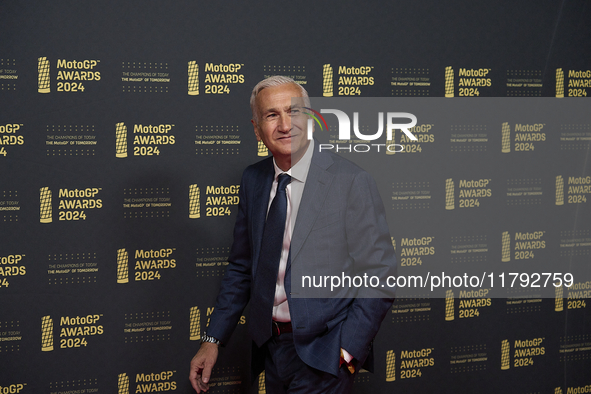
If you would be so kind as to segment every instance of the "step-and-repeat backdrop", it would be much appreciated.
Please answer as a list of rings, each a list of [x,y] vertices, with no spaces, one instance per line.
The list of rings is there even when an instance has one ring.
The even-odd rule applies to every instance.
[[[358,374],[355,393],[475,393],[558,394],[591,392],[591,282],[588,274],[591,251],[591,174],[589,170],[591,123],[587,94],[591,94],[591,5],[588,0],[495,2],[435,1],[208,2],[200,0],[70,1],[4,1],[0,11],[0,393],[191,393],[187,369],[211,314],[231,244],[242,169],[270,153],[257,143],[250,122],[249,96],[253,86],[264,77],[280,74],[292,77],[316,98],[395,98],[408,107],[393,110],[417,114],[416,141],[396,129],[393,142],[405,148],[382,151],[372,171],[379,183],[402,275],[476,267],[487,282],[477,290],[441,285],[444,294],[432,298],[428,287],[396,300],[375,341],[376,372]],[[214,369],[211,393],[265,393],[264,379],[249,384],[248,320],[243,316]],[[324,114],[330,129],[317,131],[345,157],[358,158],[373,145],[361,140],[339,140],[336,118]],[[493,297],[493,288],[505,287],[505,297]]]

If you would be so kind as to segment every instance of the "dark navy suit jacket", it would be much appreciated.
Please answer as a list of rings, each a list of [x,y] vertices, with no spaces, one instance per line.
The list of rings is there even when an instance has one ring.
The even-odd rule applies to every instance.
[[[286,270],[285,283],[293,329],[295,347],[301,359],[311,367],[336,375],[338,371],[341,347],[345,349],[370,371],[373,363],[372,342],[385,315],[391,306],[393,298],[296,298],[292,296],[291,280],[293,271],[304,272],[310,267],[329,267],[335,272],[349,269],[359,261],[383,277],[396,274],[396,262],[382,201],[373,178],[366,172],[347,160],[330,152],[319,152],[315,149],[306,182],[291,242],[291,261]],[[255,280],[263,230],[274,173],[272,157],[248,167],[243,174],[239,195],[239,209],[234,231],[234,239],[229,258],[229,264],[206,333],[218,339],[223,343],[227,342],[250,298],[251,286],[256,286]],[[255,344],[253,348],[253,377],[264,369],[263,355],[258,351],[262,344],[256,341],[267,322],[262,322],[255,316],[249,316],[246,321]]]

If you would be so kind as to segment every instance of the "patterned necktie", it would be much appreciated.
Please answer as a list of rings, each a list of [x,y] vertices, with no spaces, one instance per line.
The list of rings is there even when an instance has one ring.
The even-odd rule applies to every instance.
[[[272,314],[279,266],[283,245],[283,241],[286,222],[287,204],[286,186],[292,180],[288,174],[279,174],[276,194],[269,209],[264,229],[260,253],[251,302],[251,315],[261,323],[254,333],[255,341],[260,346],[272,336]]]

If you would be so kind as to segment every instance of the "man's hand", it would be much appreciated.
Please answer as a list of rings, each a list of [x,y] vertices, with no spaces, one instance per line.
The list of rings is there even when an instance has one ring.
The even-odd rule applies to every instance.
[[[201,344],[199,351],[192,359],[190,367],[190,382],[197,393],[205,392],[209,390],[208,382],[209,382],[212,370],[216,362],[218,355],[218,344],[205,342]]]

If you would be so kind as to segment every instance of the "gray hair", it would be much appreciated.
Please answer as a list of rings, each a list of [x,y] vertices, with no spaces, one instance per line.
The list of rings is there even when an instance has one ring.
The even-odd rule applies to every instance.
[[[296,83],[293,79],[285,76],[276,75],[267,78],[259,82],[253,89],[250,100],[250,105],[252,113],[252,117],[255,122],[258,122],[258,115],[256,105],[256,98],[259,93],[264,89],[270,87],[280,86],[286,84],[293,84],[299,88],[301,93],[302,97],[304,97],[305,104],[309,106],[309,97],[307,92],[301,85]]]

